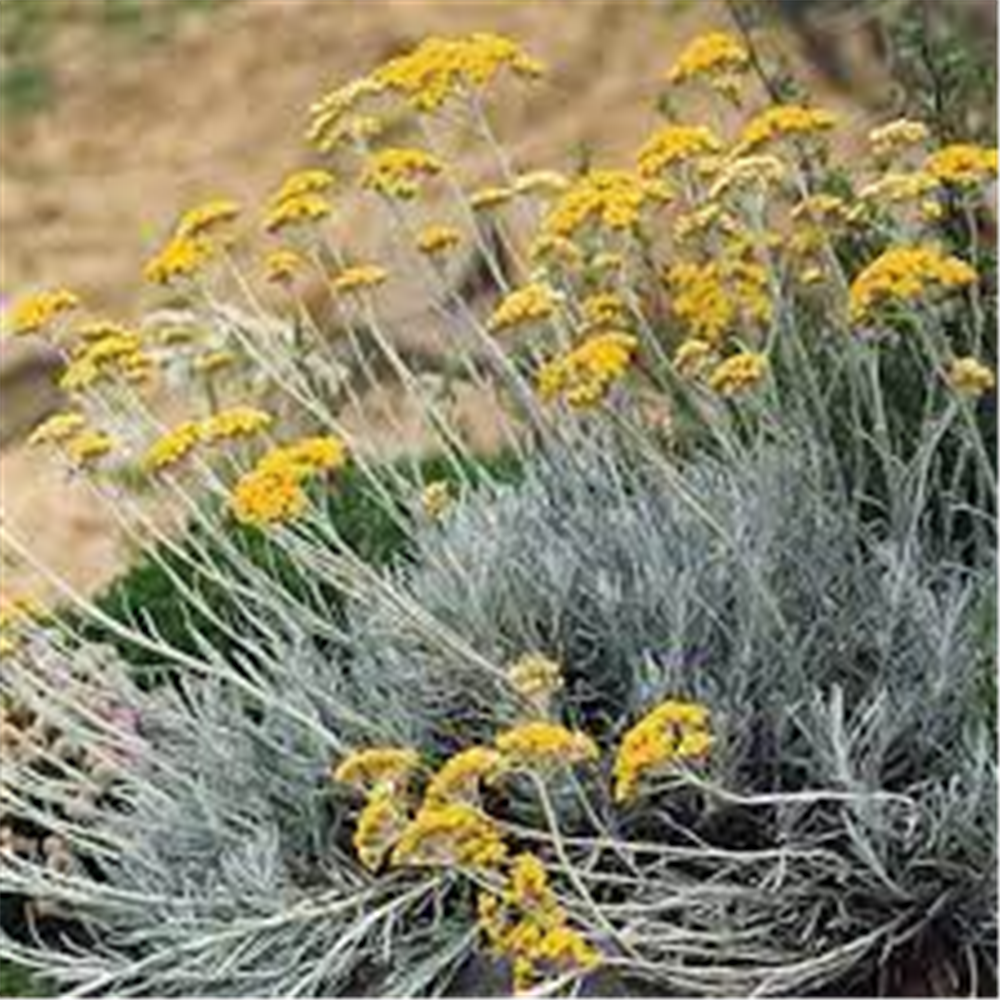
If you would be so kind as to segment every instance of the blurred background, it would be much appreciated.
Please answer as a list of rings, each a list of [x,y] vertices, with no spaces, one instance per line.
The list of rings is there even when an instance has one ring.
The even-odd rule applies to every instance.
[[[219,194],[257,205],[285,171],[314,162],[302,138],[306,107],[320,92],[411,46],[427,34],[491,30],[511,35],[550,66],[550,78],[541,88],[508,88],[495,118],[518,167],[624,163],[654,124],[663,71],[692,37],[713,27],[750,34],[763,53],[771,84],[780,92],[790,71],[804,81],[818,103],[840,110],[848,124],[843,142],[858,141],[874,123],[904,113],[935,121],[943,135],[994,142],[996,0],[489,0],[0,0],[0,300],[5,308],[19,296],[45,286],[67,285],[113,316],[134,317],[144,306],[140,269],[183,207]],[[57,402],[51,386],[53,359],[38,342],[0,344],[0,473],[4,514],[73,585],[91,590],[103,584],[123,562],[122,541],[83,483],[73,482],[23,444],[24,433]],[[44,588],[36,573],[7,555],[3,562],[3,589]]]

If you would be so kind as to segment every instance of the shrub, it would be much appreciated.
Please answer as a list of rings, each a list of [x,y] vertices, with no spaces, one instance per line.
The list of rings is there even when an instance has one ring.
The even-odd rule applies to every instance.
[[[313,168],[289,176],[265,206],[264,229],[285,241],[263,263],[290,308],[276,317],[263,308],[230,235],[241,207],[223,198],[190,209],[145,272],[185,308],[148,318],[141,333],[104,319],[69,320],[81,303],[68,289],[41,293],[15,310],[13,331],[70,339],[65,385],[76,406],[36,430],[143,538],[175,606],[166,618],[147,600],[78,601],[80,617],[51,621],[16,603],[4,624],[6,712],[13,736],[4,792],[15,816],[48,832],[40,853],[0,851],[3,886],[72,921],[73,931],[3,948],[85,994],[239,995],[434,994],[470,985],[553,991],[608,987],[716,995],[907,987],[908,964],[931,939],[952,982],[990,977],[995,908],[994,725],[984,709],[985,641],[992,631],[995,489],[992,261],[977,249],[975,223],[997,153],[964,143],[930,151],[926,126],[902,119],[874,131],[863,163],[838,169],[827,141],[837,117],[805,103],[768,106],[741,84],[752,55],[724,33],[695,40],[668,75],[671,91],[706,85],[750,117],[727,136],[671,118],[639,149],[634,169],[514,173],[491,129],[485,95],[505,75],[534,79],[541,67],[509,39],[485,34],[428,41],[321,99],[312,109],[310,138],[385,216],[402,247],[394,265],[348,255],[329,232],[334,174]],[[365,439],[388,373],[448,471],[375,461]],[[400,270],[418,277],[449,353],[443,374],[429,376],[404,349],[411,323],[382,315],[382,294]],[[460,387],[490,405],[518,476],[507,484],[475,456],[458,402]],[[470,242],[504,296],[487,319],[441,256]],[[162,372],[195,389],[189,419],[165,429],[142,406],[144,388]],[[497,160],[498,185],[464,191],[447,143],[471,131]],[[149,519],[130,483],[141,473],[173,502],[174,530]],[[446,188],[448,215],[428,225],[420,204],[432,184]],[[327,294],[340,325],[319,324],[305,274]],[[136,659],[171,679],[160,685],[135,672]]]

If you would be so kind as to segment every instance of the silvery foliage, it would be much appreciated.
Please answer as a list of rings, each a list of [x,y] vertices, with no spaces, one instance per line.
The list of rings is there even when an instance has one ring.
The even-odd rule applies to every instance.
[[[4,885],[59,903],[78,921],[59,941],[49,932],[35,950],[7,941],[10,953],[41,964],[86,995],[301,995],[438,993],[478,954],[471,896],[455,872],[363,872],[349,846],[357,804],[328,781],[330,758],[357,743],[406,742],[433,756],[489,737],[518,711],[498,669],[523,653],[541,651],[563,662],[568,680],[557,707],[566,722],[589,729],[609,752],[626,726],[664,697],[695,698],[710,706],[718,744],[709,762],[623,807],[610,803],[608,764],[554,789],[570,859],[592,886],[583,901],[569,879],[561,890],[575,920],[608,957],[609,973],[667,990],[712,994],[793,992],[829,984],[931,928],[972,951],[988,948],[994,922],[994,748],[982,694],[981,609],[990,602],[988,573],[927,560],[917,538],[873,541],[846,499],[828,491],[802,453],[765,448],[743,463],[708,460],[670,471],[602,442],[584,442],[537,457],[520,485],[480,490],[414,533],[415,552],[347,605],[346,623],[317,642],[312,624],[296,620],[294,605],[248,615],[247,634],[269,651],[223,668],[205,648],[208,671],[144,692],[119,668],[74,669],[75,685],[99,684],[139,715],[139,734],[124,736],[82,709],[83,696],[55,699],[61,728],[101,745],[117,776],[111,791],[54,826],[74,847],[79,867],[63,876],[27,859],[3,856]],[[514,787],[497,807],[509,820],[539,830],[539,851],[552,848],[531,790]],[[64,783],[32,784],[38,815],[66,801]],[[36,671],[14,678],[25,698],[53,696]],[[253,697],[265,660],[276,664],[270,698]]]

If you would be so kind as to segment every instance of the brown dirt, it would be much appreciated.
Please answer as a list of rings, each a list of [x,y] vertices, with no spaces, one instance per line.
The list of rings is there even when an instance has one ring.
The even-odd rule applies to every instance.
[[[0,160],[0,287],[10,296],[50,283],[68,284],[104,310],[127,313],[143,306],[138,272],[181,208],[220,192],[257,204],[286,170],[311,162],[301,136],[306,108],[319,92],[431,34],[490,30],[512,35],[551,67],[551,78],[538,89],[509,84],[495,107],[495,122],[518,166],[572,166],[582,147],[594,147],[600,163],[622,162],[655,121],[653,105],[662,72],[690,36],[727,20],[719,0],[590,0],[586,2],[483,0],[234,0],[212,14],[183,20],[171,42],[124,59],[67,44],[60,46],[60,99],[54,108],[7,132]],[[99,585],[120,566],[125,550],[113,524],[80,483],[67,485],[45,462],[15,447],[4,452],[0,478],[4,515],[54,568],[86,591]],[[5,590],[36,579],[21,565],[4,566]],[[827,103],[853,110],[841,95],[827,95]]]

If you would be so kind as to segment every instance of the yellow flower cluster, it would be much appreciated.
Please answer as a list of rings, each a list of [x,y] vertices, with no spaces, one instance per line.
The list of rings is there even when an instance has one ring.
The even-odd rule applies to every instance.
[[[925,123],[905,118],[900,118],[874,129],[868,134],[868,140],[873,153],[876,157],[884,160],[926,142],[929,137],[929,131]]]
[[[888,302],[911,302],[917,300],[930,291],[945,291],[970,285],[977,280],[976,271],[967,263],[956,257],[943,254],[937,247],[926,245],[892,247],[866,266],[850,285],[849,308],[851,318],[856,321],[868,318],[878,306]]]
[[[445,762],[428,783],[424,798],[425,807],[441,807],[458,801],[471,805],[478,805],[480,786],[483,782],[491,782],[504,772],[504,763],[502,755],[491,747],[473,746],[454,755]]]
[[[461,235],[458,229],[452,226],[437,224],[425,226],[417,235],[416,244],[420,252],[429,256],[434,256],[442,254],[456,247],[461,241]]]
[[[674,366],[681,375],[690,378],[700,378],[717,360],[716,348],[714,344],[697,337],[690,337],[682,342],[675,351],[673,359]]]
[[[307,505],[304,483],[314,475],[339,468],[347,461],[347,449],[339,438],[328,436],[308,438],[273,449],[262,457],[252,470],[242,476],[236,484],[230,498],[230,507],[235,517],[242,523],[263,527],[293,519],[303,513]]]
[[[507,856],[507,848],[497,824],[478,808],[463,802],[449,802],[440,806],[424,805],[402,833],[392,852],[391,863],[395,866],[428,867],[460,867],[478,869],[492,869],[502,864]]]
[[[374,747],[353,752],[340,763],[333,772],[333,779],[362,793],[369,794],[381,789],[400,792],[419,768],[419,756],[415,750],[403,747]]]
[[[379,788],[371,793],[359,815],[353,839],[353,843],[360,862],[368,870],[373,872],[379,869],[410,823],[410,818],[405,806],[391,790]]]
[[[742,351],[727,358],[711,371],[707,379],[708,387],[724,396],[732,396],[756,385],[767,374],[768,364],[766,356],[760,353],[748,351]]]
[[[488,328],[495,333],[551,318],[555,313],[558,303],[557,292],[549,285],[542,282],[533,282],[508,294],[499,304],[488,321]]]
[[[20,336],[38,333],[60,315],[76,308],[80,305],[80,299],[76,294],[66,289],[56,289],[43,291],[29,296],[18,302],[12,311],[10,322],[10,331],[12,335]]]
[[[176,236],[182,239],[207,235],[221,226],[232,221],[239,215],[240,207],[238,203],[228,199],[220,198],[210,200],[188,210],[183,214],[176,227]]]
[[[539,76],[544,68],[510,39],[492,33],[476,33],[462,38],[431,37],[423,41],[412,51],[390,60],[374,72],[373,79],[378,86],[403,97],[412,108],[422,112],[435,111],[451,98],[488,86],[501,69],[508,68],[517,75],[532,78]]]
[[[540,654],[529,654],[522,657],[512,664],[508,671],[508,678],[514,690],[523,697],[534,704],[540,714],[548,714],[550,698],[564,686],[560,664]]]
[[[190,279],[196,276],[208,261],[212,259],[215,253],[215,248],[209,239],[203,235],[188,236],[175,235],[168,242],[145,266],[143,274],[146,280],[154,284],[169,285],[180,279]]]
[[[613,383],[626,372],[638,349],[638,340],[634,336],[619,332],[610,332],[592,336],[570,352],[543,365],[537,375],[538,389],[543,399],[549,401],[560,397],[573,407],[592,406],[604,398]]]
[[[943,183],[963,187],[969,187],[986,181],[996,176],[998,168],[998,153],[996,149],[989,149],[971,144],[952,144],[934,152],[928,158],[925,164],[926,171]]]
[[[707,708],[697,703],[672,699],[664,702],[650,712],[626,732],[621,742],[614,764],[614,799],[620,802],[629,801],[635,797],[643,780],[675,762],[701,758],[709,751],[714,741],[709,729],[709,713]]]
[[[438,480],[427,484],[421,492],[421,505],[426,515],[431,518],[440,518],[452,504],[454,500],[450,484],[445,480]]]
[[[385,87],[374,79],[360,78],[330,91],[313,103],[310,109],[310,122],[306,138],[322,152],[331,152],[343,139],[360,138],[370,134],[378,128],[372,126],[376,120],[362,112],[366,103],[384,93]]]
[[[875,206],[915,201],[928,197],[940,189],[942,183],[928,171],[914,171],[912,172],[890,172],[861,188],[858,192],[859,200]]]
[[[369,264],[362,264],[346,268],[331,279],[331,288],[335,293],[348,294],[376,287],[384,283],[388,277],[388,271],[379,265]]]
[[[421,180],[434,176],[442,172],[445,166],[439,158],[423,150],[414,148],[386,148],[373,153],[368,162],[361,181],[362,185],[390,198],[411,199],[417,195]]]
[[[785,179],[787,172],[785,164],[776,157],[764,154],[735,157],[722,164],[708,192],[709,198],[713,200],[721,198],[724,194],[733,192],[766,190],[769,186],[779,184]]]
[[[707,78],[710,82],[727,81],[735,75],[744,71],[749,64],[749,55],[746,49],[732,36],[723,32],[710,32],[696,38],[688,44],[667,74],[667,81],[673,84],[680,84],[701,77]]]
[[[587,173],[574,182],[555,204],[544,220],[542,231],[544,235],[571,238],[590,225],[617,231],[631,230],[638,225],[643,211],[650,203],[661,203],[670,199],[672,192],[663,182],[643,177],[625,170],[595,170]]]
[[[599,757],[598,747],[586,733],[570,730],[556,723],[545,721],[528,721],[498,734],[494,743],[511,770],[531,770],[546,771],[552,769],[595,760]]]
[[[973,356],[956,357],[952,362],[948,374],[949,384],[960,394],[974,398],[992,390],[996,384],[996,379],[993,371]]]
[[[767,271],[760,265],[737,258],[726,258],[706,263],[680,262],[670,268],[666,277],[672,296],[671,307],[674,314],[688,329],[690,336],[713,345],[719,343],[728,331],[740,321],[766,322],[772,310],[769,292]]]
[[[571,183],[563,174],[553,170],[535,170],[518,176],[514,185],[514,192],[523,195],[537,195],[541,197],[550,197],[558,195],[567,189]]]
[[[512,188],[500,186],[487,186],[472,192],[469,196],[470,207],[476,212],[484,212],[504,204],[514,198],[516,192]]]
[[[281,248],[268,252],[263,263],[265,280],[271,283],[280,284],[288,284],[295,276],[305,265],[305,259],[296,251],[286,248]]]
[[[250,437],[260,433],[271,426],[273,419],[270,414],[251,406],[236,406],[199,421],[186,421],[172,428],[155,441],[144,456],[143,465],[147,471],[157,472],[173,466],[184,459],[199,443],[211,444],[242,437]]]
[[[106,455],[112,450],[114,443],[110,436],[100,431],[85,429],[70,437],[65,443],[66,454],[73,463],[82,467],[90,464]]]
[[[79,345],[72,353],[70,362],[64,371],[59,382],[60,387],[70,392],[90,387],[103,379],[119,376],[129,383],[138,384],[149,382],[154,364],[152,358],[144,351],[140,337],[135,333],[118,324],[102,321],[100,325],[95,325],[94,330],[100,329],[100,335]]]
[[[86,420],[82,414],[75,412],[60,412],[52,415],[33,430],[28,439],[29,445],[34,446],[62,443],[74,435],[86,425]]]
[[[747,150],[754,150],[766,144],[785,138],[803,138],[820,134],[829,131],[837,124],[837,115],[824,109],[809,108],[798,105],[778,105],[766,109],[746,124],[741,135],[741,147]]]
[[[503,890],[499,895],[482,892],[478,904],[478,925],[493,953],[499,958],[507,958],[512,964],[514,993],[524,993],[549,976],[590,971],[600,964],[601,954],[577,931],[568,924],[568,916],[552,890],[544,863],[535,854],[525,853],[514,858]]]
[[[644,177],[657,177],[665,170],[704,155],[718,153],[722,148],[722,143],[710,128],[703,126],[667,125],[655,132],[639,150],[637,161],[639,174]]]
[[[269,199],[263,225],[267,232],[276,233],[286,228],[309,224],[327,217],[332,212],[332,205],[327,195],[334,182],[334,178],[329,172],[319,169],[308,169],[295,172],[286,177],[278,189]]]
[[[627,325],[630,319],[628,306],[618,294],[611,292],[598,292],[587,296],[582,300],[581,305],[584,321],[587,327],[616,328],[621,328]]]
[[[63,412],[54,414],[37,427],[30,435],[28,441],[31,446],[52,445],[60,446],[70,461],[79,466],[85,466],[109,453],[112,449],[114,442],[107,434],[89,428],[83,415],[76,412]]]

